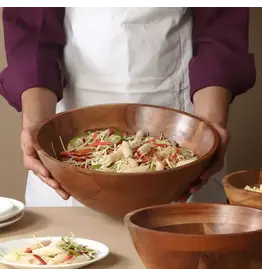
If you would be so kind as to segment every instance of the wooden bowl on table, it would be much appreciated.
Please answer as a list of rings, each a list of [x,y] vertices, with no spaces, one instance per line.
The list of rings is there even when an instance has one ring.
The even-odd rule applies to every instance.
[[[262,170],[243,170],[226,175],[222,180],[228,200],[229,200],[230,204],[246,206],[255,208],[262,209],[262,193],[244,190],[245,186],[250,186],[251,188],[255,187],[259,188],[262,183]]]
[[[144,264],[147,268],[154,269],[190,269],[203,268],[216,269],[251,268],[262,268],[262,210],[245,207],[219,204],[207,204],[189,203],[187,204],[173,204],[144,208],[125,215],[125,223],[129,230],[136,250]]]
[[[179,198],[199,176],[211,161],[219,144],[219,137],[216,131],[203,120],[183,112],[172,109],[155,106],[135,104],[110,104],[88,107],[69,111],[58,114],[42,125],[36,136],[35,148],[41,160],[54,178],[60,183],[63,188],[84,205],[109,215],[122,217],[130,211],[147,206],[169,203]],[[140,130],[155,135],[163,133],[165,137],[171,138],[182,146],[192,150],[198,155],[199,159],[189,164],[173,169],[157,172],[135,173],[111,173],[94,171],[73,167],[54,158],[52,143],[57,156],[63,151],[59,136],[63,139],[65,146],[76,135],[90,129],[105,129],[110,127],[134,133]]]

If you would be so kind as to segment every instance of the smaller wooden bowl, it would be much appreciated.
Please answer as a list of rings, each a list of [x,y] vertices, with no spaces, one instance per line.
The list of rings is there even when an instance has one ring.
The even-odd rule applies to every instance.
[[[262,211],[257,209],[239,206],[219,204],[207,204],[190,203],[186,204],[170,204],[144,208],[130,213],[125,216],[125,223],[128,228],[137,252],[146,267],[152,269],[194,269],[198,268],[221,269],[239,269],[262,268]]]
[[[243,170],[226,175],[222,180],[228,200],[229,200],[230,204],[239,205],[256,208],[262,209],[262,193],[253,192],[244,190],[245,186],[247,185],[251,187],[259,187],[262,182],[262,170]]]

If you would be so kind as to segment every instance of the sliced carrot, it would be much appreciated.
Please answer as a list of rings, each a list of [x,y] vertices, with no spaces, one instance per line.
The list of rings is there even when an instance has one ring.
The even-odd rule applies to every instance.
[[[91,159],[93,157],[91,156],[85,156],[81,157],[74,157],[74,160],[78,162],[83,162],[87,160],[87,159]]]
[[[73,258],[75,256],[72,254],[68,255],[67,255],[65,259],[65,261],[67,261]]]
[[[37,255],[32,255],[43,265],[47,265],[47,264],[41,257]]]
[[[60,152],[60,156],[68,157],[72,157],[76,156],[78,157],[85,156],[91,153],[93,151],[91,150],[85,150],[81,151],[67,152]]]
[[[25,253],[32,253],[32,249],[29,247],[30,248],[26,248]]]
[[[174,154],[170,156],[170,160],[172,161],[172,160],[176,159],[177,155],[177,153],[174,153]]]
[[[112,145],[112,142],[102,141],[96,141],[91,144],[89,145],[95,147],[101,145],[106,145],[104,146],[108,145]]]

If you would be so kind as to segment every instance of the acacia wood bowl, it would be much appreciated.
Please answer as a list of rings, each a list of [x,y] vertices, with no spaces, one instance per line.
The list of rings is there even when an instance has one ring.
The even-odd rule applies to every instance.
[[[262,193],[255,192],[249,191],[244,190],[245,186],[247,185],[251,187],[255,187],[259,188],[262,183],[262,170],[243,170],[226,175],[222,180],[226,194],[230,204],[246,206],[255,208],[262,209]]]
[[[146,268],[155,269],[194,269],[198,268],[213,269],[235,269],[262,268],[262,211],[260,210],[247,207],[218,204],[211,204],[190,203],[186,204],[173,204],[150,207],[134,211],[125,216],[125,223],[129,230],[135,248]]]
[[[200,175],[212,160],[219,143],[219,137],[217,133],[209,124],[198,118],[186,113],[172,109],[155,106],[135,104],[109,104],[82,108],[69,111],[58,114],[43,124],[36,134],[35,147],[39,157],[54,178],[60,183],[63,188],[84,205],[109,215],[120,217],[133,210],[148,206],[169,203],[179,198]],[[57,157],[62,150],[59,135],[66,146],[70,139],[88,129],[99,129],[108,127],[115,128],[133,133],[139,130],[155,135],[162,133],[168,138],[175,140],[181,145],[194,151],[200,157],[197,161],[177,168],[158,172],[136,173],[112,173],[92,171],[71,166],[56,159],[52,149],[53,144]]]

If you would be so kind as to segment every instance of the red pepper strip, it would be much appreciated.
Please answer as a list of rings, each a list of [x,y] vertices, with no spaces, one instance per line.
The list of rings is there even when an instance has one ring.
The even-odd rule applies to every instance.
[[[26,253],[32,253],[32,249],[30,247],[26,249],[25,252]]]
[[[170,145],[166,144],[162,144],[154,143],[153,144],[160,147],[168,147]]]
[[[86,156],[86,155],[91,153],[93,151],[89,149],[87,149],[85,150],[70,152],[60,152],[60,156],[71,157],[76,156],[80,157],[82,156]]]
[[[171,155],[170,159],[172,162],[172,160],[176,159],[177,155],[177,153],[173,153],[175,154]]]
[[[71,152],[60,152],[60,156],[67,156],[65,157],[70,156],[74,154]]]
[[[84,157],[74,157],[74,160],[78,162],[83,162],[87,160],[85,159],[89,159],[92,157],[86,156]]]
[[[100,141],[96,141],[91,144],[90,145],[90,146],[95,147],[101,145],[112,145],[112,142],[108,142],[104,141],[105,142]]]
[[[91,153],[92,151],[92,149],[80,149],[82,150],[73,151],[76,153]]]
[[[37,255],[32,255],[43,265],[47,265],[47,264],[41,257]]]
[[[95,132],[93,138],[95,142],[97,137],[97,132]]]
[[[65,259],[65,261],[67,261],[73,258],[74,255],[72,253],[71,255],[67,255]]]

